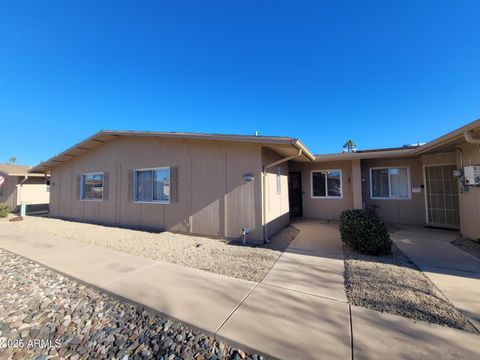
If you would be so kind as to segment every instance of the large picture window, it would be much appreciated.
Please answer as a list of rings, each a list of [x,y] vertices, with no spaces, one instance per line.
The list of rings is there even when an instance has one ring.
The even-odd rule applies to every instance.
[[[311,188],[312,198],[343,198],[342,185],[342,171],[338,169],[334,170],[327,170],[311,171]]]
[[[170,167],[163,167],[161,168],[135,170],[134,175],[134,202],[148,202],[166,204],[170,203]]]
[[[99,201],[103,200],[104,182],[104,173],[91,173],[87,174],[81,174],[81,179],[80,200],[90,200]]]
[[[371,199],[410,199],[410,190],[409,167],[386,167],[384,168],[370,168]]]

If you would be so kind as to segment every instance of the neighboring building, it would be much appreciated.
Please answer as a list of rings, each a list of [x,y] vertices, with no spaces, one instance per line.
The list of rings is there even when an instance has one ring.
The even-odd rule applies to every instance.
[[[13,212],[19,211],[22,202],[25,202],[26,206],[27,212],[44,211],[48,210],[49,200],[50,196],[49,191],[49,179],[44,174],[30,173],[31,166],[26,166],[6,164],[0,164],[0,203],[7,203]]]
[[[375,207],[385,222],[403,224],[420,224],[459,229],[465,237],[480,238],[480,186],[466,184],[468,176],[454,177],[454,170],[463,169],[468,172],[473,170],[470,165],[480,165],[480,121],[476,121],[426,144],[419,146],[313,156],[298,139],[284,137],[245,136],[178,133],[114,131],[102,131],[34,168],[30,172],[51,174],[51,215],[57,217],[122,226],[168,230],[219,237],[240,238],[244,227],[250,230],[248,237],[251,241],[261,242],[289,223],[290,217],[303,217],[337,221],[342,210],[352,208]]]

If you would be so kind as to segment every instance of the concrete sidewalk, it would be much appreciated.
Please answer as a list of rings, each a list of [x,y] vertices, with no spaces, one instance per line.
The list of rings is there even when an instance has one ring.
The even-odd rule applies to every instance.
[[[454,246],[450,242],[460,236],[458,232],[412,226],[392,234],[392,238],[397,245],[432,281],[447,297],[451,302],[469,318],[476,328],[480,330],[480,260],[473,256]]]
[[[66,239],[46,236],[26,231],[18,232],[0,224],[0,247],[38,262],[132,302],[140,304],[213,335],[220,339],[271,357],[285,359],[299,358],[304,359],[383,359],[387,358],[426,359],[449,358],[476,359],[480,343],[480,335],[411,320],[349,305],[345,298],[343,271],[343,249],[336,225],[304,220],[293,224],[301,231],[261,283],[231,278],[203,271],[160,262]]]
[[[57,271],[139,304],[145,305],[170,317],[189,324],[212,335],[242,300],[254,287],[256,283],[189,268],[174,264],[165,263],[71,240],[25,232],[19,233],[0,227],[0,247],[19,255],[29,258]]]

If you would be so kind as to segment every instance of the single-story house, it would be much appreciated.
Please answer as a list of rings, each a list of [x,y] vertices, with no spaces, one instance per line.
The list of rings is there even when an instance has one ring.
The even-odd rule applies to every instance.
[[[41,173],[30,173],[31,166],[27,166],[8,164],[0,164],[0,203],[7,203],[13,212],[18,212],[23,201],[26,205],[27,212],[44,211],[48,210],[50,195],[50,189],[49,176]]]
[[[290,217],[338,220],[343,209],[374,207],[386,223],[419,224],[458,229],[467,237],[480,239],[480,119],[423,145],[319,155],[314,156],[299,139],[285,137],[126,131],[101,131],[32,169],[31,173],[51,174],[51,215],[55,217],[120,226],[167,230],[218,237],[239,238],[246,228],[250,242],[262,242],[289,223]]]

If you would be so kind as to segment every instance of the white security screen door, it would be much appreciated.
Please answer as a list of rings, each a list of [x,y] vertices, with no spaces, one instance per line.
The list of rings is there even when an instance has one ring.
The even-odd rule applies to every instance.
[[[452,175],[457,166],[453,165],[436,165],[434,166],[425,166],[426,208],[427,224],[443,227],[454,228],[459,228],[460,224],[459,207],[459,193],[457,179]]]

